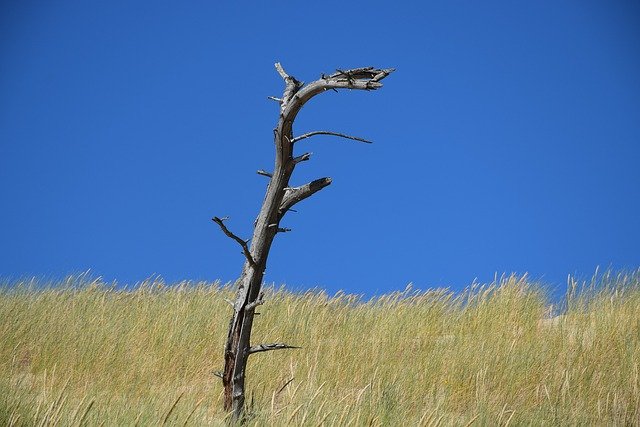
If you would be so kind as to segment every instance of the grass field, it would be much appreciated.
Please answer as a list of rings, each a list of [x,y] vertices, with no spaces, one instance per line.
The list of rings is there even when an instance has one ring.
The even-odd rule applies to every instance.
[[[551,319],[549,306],[539,286],[521,277],[507,277],[485,286],[473,286],[461,295],[442,290],[419,292],[410,289],[366,301],[348,294],[329,296],[321,291],[298,294],[271,289],[254,328],[253,343],[284,341],[304,348],[257,354],[251,357],[248,372],[249,425],[640,425],[640,271],[627,274],[606,274],[587,284],[570,284],[570,295],[562,316]],[[182,283],[170,286],[153,279],[129,291],[81,275],[43,289],[28,282],[5,284],[0,294],[0,425],[223,425],[221,381],[213,373],[222,368],[222,350],[231,309],[223,299],[233,296],[230,288],[211,283]]]

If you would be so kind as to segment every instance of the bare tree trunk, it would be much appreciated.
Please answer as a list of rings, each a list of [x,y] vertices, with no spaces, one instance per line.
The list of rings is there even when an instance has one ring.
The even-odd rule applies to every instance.
[[[298,187],[289,187],[289,180],[297,164],[309,160],[311,153],[294,156],[293,149],[296,142],[317,135],[331,135],[363,142],[371,142],[364,139],[334,132],[316,131],[294,137],[292,127],[298,112],[312,97],[328,90],[347,89],[374,90],[383,86],[379,82],[395,70],[369,67],[336,72],[328,76],[322,75],[320,79],[306,85],[286,73],[279,62],[275,66],[286,85],[282,98],[270,98],[280,103],[280,116],[274,134],[276,150],[275,166],[272,173],[260,170],[259,174],[268,176],[270,180],[262,207],[256,220],[250,249],[248,243],[229,231],[224,222],[227,218],[214,217],[213,221],[217,223],[225,234],[240,244],[246,259],[242,272],[237,282],[238,287],[224,352],[224,371],[220,373],[224,387],[224,410],[232,411],[234,420],[240,419],[244,411],[245,393],[245,374],[248,356],[259,352],[297,347],[282,343],[251,345],[251,332],[256,307],[264,302],[261,289],[268,256],[273,240],[277,233],[291,231],[280,226],[281,220],[294,205],[332,183],[328,177],[318,179]]]

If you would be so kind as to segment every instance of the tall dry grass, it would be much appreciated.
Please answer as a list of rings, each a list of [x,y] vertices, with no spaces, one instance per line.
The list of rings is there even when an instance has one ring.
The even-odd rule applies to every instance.
[[[250,425],[640,425],[640,271],[624,275],[605,274],[589,285],[572,284],[565,314],[550,320],[548,305],[540,288],[521,277],[507,277],[487,286],[474,286],[458,296],[446,290],[397,292],[368,301],[346,294],[330,296],[321,291],[298,294],[272,288],[256,322],[253,343],[283,341],[304,349],[261,353],[251,357],[248,375]],[[229,288],[213,283],[182,283],[169,287],[160,280],[151,280],[132,290],[123,290],[82,275],[42,290],[27,282],[6,287],[0,294],[0,425],[219,425],[224,423],[220,380],[213,373],[222,367],[222,351],[230,310],[224,299],[232,296]]]

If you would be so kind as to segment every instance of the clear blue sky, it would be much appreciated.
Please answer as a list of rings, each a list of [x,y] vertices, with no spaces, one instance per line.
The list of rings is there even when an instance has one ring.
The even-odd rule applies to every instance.
[[[267,270],[267,281],[299,288],[314,287],[370,294],[404,288],[409,281],[422,288],[445,285],[459,290],[475,280],[490,281],[495,273],[526,272],[552,285],[562,286],[570,272],[589,277],[597,267],[638,268],[640,259],[640,4],[630,1],[442,2],[268,2],[4,1],[0,15],[0,275],[11,278],[26,275],[60,276],[89,269],[107,279],[131,284],[155,273],[170,281],[185,279],[235,279],[244,260],[238,247],[211,222],[212,215],[230,215],[229,228],[249,238],[268,181],[254,172],[273,165],[272,133],[279,107],[266,96],[280,96],[284,85],[272,66],[276,60],[300,80],[310,81],[337,68],[369,66],[398,68],[379,92],[328,92],[314,99],[301,113],[295,131],[332,130],[374,139],[373,146],[322,136],[299,143],[315,157],[299,167],[293,185],[329,175],[334,184],[303,203],[282,223],[295,231],[277,237]]]

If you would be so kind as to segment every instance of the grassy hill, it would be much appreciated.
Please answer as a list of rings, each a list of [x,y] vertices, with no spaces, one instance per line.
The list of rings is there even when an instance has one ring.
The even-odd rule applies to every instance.
[[[330,296],[320,291],[298,294],[270,289],[254,330],[253,343],[284,341],[304,348],[257,354],[250,359],[247,385],[251,425],[640,425],[640,270],[634,273],[602,276],[594,283],[572,286],[564,315],[550,319],[550,308],[540,287],[521,277],[507,277],[487,286],[475,286],[456,296],[447,290],[403,291],[363,302],[358,296],[342,294]],[[182,283],[171,286],[151,280],[130,291],[81,276],[42,289],[28,283],[5,285],[0,294],[0,425],[219,425],[224,423],[221,382],[213,373],[222,368],[222,352],[230,311],[225,299],[233,296],[229,288],[211,283]]]

